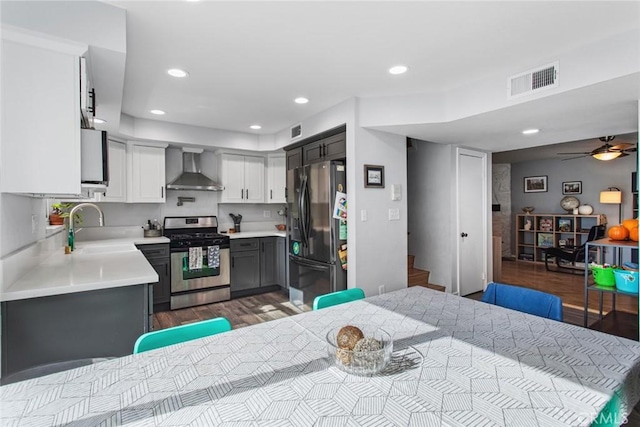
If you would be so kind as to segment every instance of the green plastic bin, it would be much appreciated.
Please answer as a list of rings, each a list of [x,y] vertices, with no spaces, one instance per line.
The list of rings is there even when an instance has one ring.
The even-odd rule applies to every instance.
[[[595,266],[590,266],[594,281],[597,285],[610,287],[614,287],[616,283],[615,281],[615,277],[613,268],[609,267]]]

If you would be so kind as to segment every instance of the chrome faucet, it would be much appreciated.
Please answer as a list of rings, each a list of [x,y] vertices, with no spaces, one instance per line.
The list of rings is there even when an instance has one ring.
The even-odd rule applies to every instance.
[[[75,237],[74,216],[77,210],[81,210],[85,207],[92,207],[98,211],[99,215],[99,225],[100,227],[104,226],[104,215],[100,208],[96,205],[92,203],[81,203],[77,205],[72,208],[69,214],[69,227],[70,245],[73,250],[73,242],[75,241]]]

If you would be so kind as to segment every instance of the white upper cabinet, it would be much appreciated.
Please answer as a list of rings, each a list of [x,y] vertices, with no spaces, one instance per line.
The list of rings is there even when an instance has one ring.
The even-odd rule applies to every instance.
[[[1,130],[1,191],[11,193],[62,195],[81,195],[79,57],[87,50],[86,46],[40,38],[29,33],[24,33],[4,28],[2,33],[1,90],[2,125]]]
[[[166,195],[165,186],[165,150],[166,146],[159,147],[155,146],[139,145],[135,143],[127,143],[127,150],[128,161],[127,172],[127,201],[134,203],[164,203]]]
[[[109,140],[109,183],[106,192],[106,194],[102,201],[107,202],[127,202],[127,172],[126,174],[127,166],[126,145],[117,141]]]
[[[264,175],[264,157],[258,156],[247,156],[235,154],[226,154],[221,154],[221,180],[226,190],[222,191],[221,203],[264,203],[264,188],[265,184]]]
[[[267,203],[285,203],[286,171],[286,162],[285,153],[280,154],[269,155],[268,159],[267,174],[268,177],[267,182]]]

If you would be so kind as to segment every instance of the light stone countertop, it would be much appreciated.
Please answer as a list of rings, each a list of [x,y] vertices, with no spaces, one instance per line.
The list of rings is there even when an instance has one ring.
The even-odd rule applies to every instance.
[[[232,239],[252,238],[267,237],[286,237],[286,231],[279,231],[274,228],[273,230],[248,231],[244,232],[234,233],[226,234],[228,233],[222,233],[228,235]]]
[[[169,239],[162,237],[153,238],[132,237],[125,238],[85,241],[77,242],[75,251],[65,256],[63,248],[37,262],[30,271],[0,293],[0,301],[11,301],[79,292],[157,282],[159,276],[135,245],[145,244],[168,243]]]

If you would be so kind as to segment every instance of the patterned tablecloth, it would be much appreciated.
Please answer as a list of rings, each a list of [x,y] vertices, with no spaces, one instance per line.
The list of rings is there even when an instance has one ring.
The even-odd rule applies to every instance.
[[[614,396],[620,400],[623,413],[640,399],[640,343],[419,287],[415,287],[343,305],[277,320],[174,346],[116,359],[0,388],[0,425],[86,426],[101,425],[249,425],[307,426],[314,425],[413,426],[587,426]],[[371,377],[350,376],[329,363],[326,352],[325,335],[329,329],[347,324],[378,325],[394,337],[394,358],[384,373]]]

